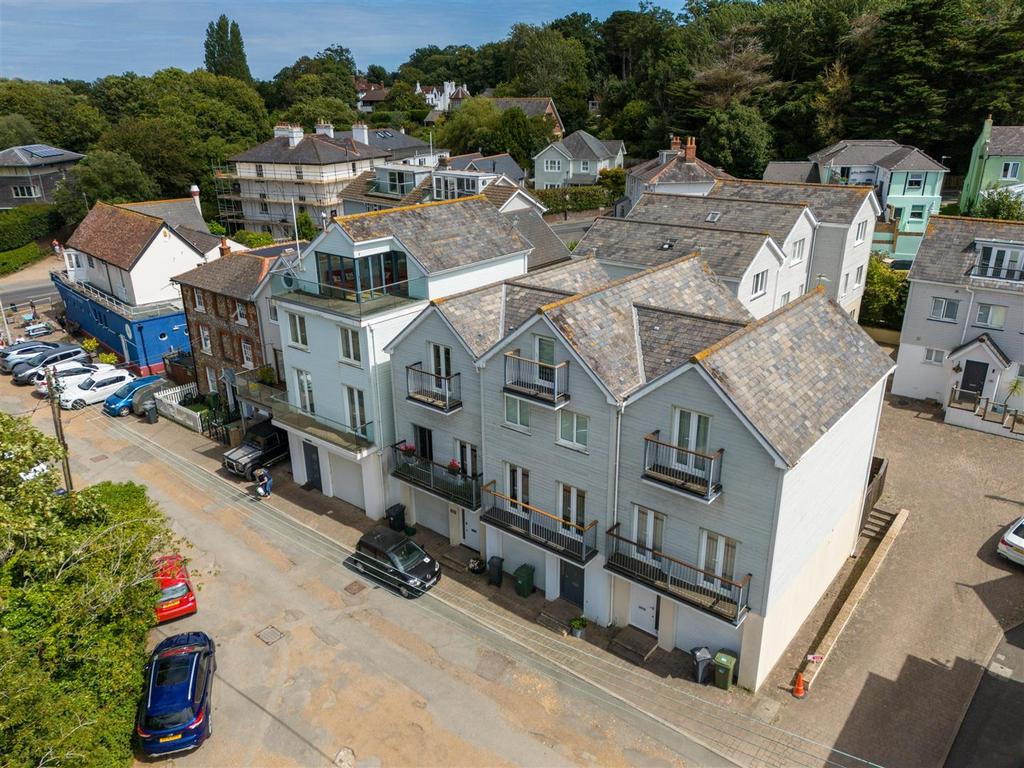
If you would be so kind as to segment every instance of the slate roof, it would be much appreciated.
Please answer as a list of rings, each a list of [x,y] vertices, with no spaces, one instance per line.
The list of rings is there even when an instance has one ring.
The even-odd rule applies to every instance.
[[[293,147],[289,147],[289,137],[277,137],[228,158],[231,162],[254,162],[319,165],[356,161],[387,156],[390,152],[366,145],[351,139],[330,138],[321,134],[307,134]]]
[[[852,185],[803,184],[750,180],[732,179],[718,181],[709,193],[709,197],[768,202],[789,203],[799,203],[810,207],[816,218],[821,222],[842,224],[848,226],[852,224],[864,201],[872,192],[871,187]]]
[[[651,381],[688,362],[694,355],[743,327],[742,321],[696,315],[663,308],[655,308],[636,305],[638,335],[641,341],[643,365],[646,379]]]
[[[841,141],[808,156],[809,160],[814,161],[821,165],[843,166],[876,165],[894,171],[914,170],[919,171],[948,171],[949,169],[914,147],[887,139],[879,140],[865,140],[858,139]]]
[[[772,236],[780,246],[800,218],[807,206],[803,203],[778,202],[656,193],[649,192],[643,194],[628,215],[627,219],[658,223],[696,226],[712,230],[727,230],[733,232],[754,232]],[[718,213],[715,222],[708,219]]]
[[[176,233],[186,240],[195,248],[199,251],[205,254],[220,246],[221,242],[220,238],[211,234],[206,231],[199,231],[184,227],[179,226],[173,228]]]
[[[365,103],[376,102],[383,102],[390,96],[390,88],[383,86],[365,92],[363,97],[359,100]]]
[[[192,197],[184,198],[116,204],[121,207],[160,218],[173,228],[182,227],[201,233],[209,233],[208,227],[198,207]]]
[[[338,217],[334,220],[357,242],[391,236],[397,238],[429,274],[516,252],[529,250],[531,246],[503,216],[481,195],[464,198],[391,208],[379,211]]]
[[[936,171],[949,172],[948,168],[915,147],[904,145],[877,161],[877,165],[892,171]]]
[[[763,437],[791,467],[894,366],[892,361],[843,310],[820,291],[813,291],[697,353],[693,359],[718,384]]]
[[[403,132],[398,128],[380,128],[368,127],[367,132],[370,146],[390,152],[397,150],[410,149],[429,149],[429,143]],[[353,131],[335,131],[335,140],[353,140]]]
[[[980,254],[975,245],[977,240],[994,241],[1004,241],[1024,245],[1024,222],[1004,221],[998,220],[934,215],[929,218],[928,225],[908,276],[910,280],[922,280],[959,285],[979,285],[1024,293],[1024,281],[1003,280],[994,278],[970,277],[970,272]]]
[[[803,183],[817,183],[821,181],[817,164],[812,161],[770,161],[762,174],[762,180],[769,181],[777,181]]]
[[[593,257],[575,258],[569,262],[546,268],[518,277],[511,281],[519,285],[562,292],[568,295],[596,290],[614,279],[612,270]]]
[[[601,140],[581,129],[564,137],[559,141],[553,144],[573,159],[592,160],[599,161],[615,157],[620,150],[624,152],[624,142],[620,140]]]
[[[698,158],[693,162],[686,162],[684,151],[679,151],[662,163],[660,155],[652,159],[634,166],[628,171],[629,175],[644,183],[697,183],[709,181],[716,179],[732,179],[731,175]]]
[[[459,155],[450,156],[448,159],[448,167],[458,170],[466,170],[468,166],[472,161],[483,157],[482,153],[478,152],[472,152]]]
[[[122,207],[99,202],[93,207],[74,231],[67,244],[72,248],[125,270],[130,270],[165,225],[162,219]]]
[[[487,95],[487,90],[480,95],[489,98],[501,112],[514,107],[520,108],[528,117],[543,116],[547,114],[549,104],[553,113],[556,126],[559,131],[564,131],[564,126],[552,97],[492,97]]]
[[[528,269],[533,270],[570,259],[572,254],[558,236],[534,209],[521,209],[503,213],[502,216],[509,220],[515,228],[534,248],[528,258]]]
[[[525,172],[513,158],[507,153],[494,154],[496,155],[482,156],[469,160],[465,167],[470,170],[503,174],[517,183],[522,181],[525,177]]]
[[[248,253],[235,253],[210,262],[172,278],[174,282],[206,290],[240,300],[250,301],[275,260],[277,256],[259,256]]]
[[[1010,357],[1004,352],[988,333],[983,333],[953,350],[947,354],[947,359],[957,358],[976,345],[984,346],[995,359],[999,360],[1004,368],[1009,367],[1012,361]]]
[[[39,167],[83,159],[84,155],[48,145],[42,144],[31,144],[10,147],[0,151],[0,167]],[[58,152],[60,155],[51,155],[50,152]]]
[[[371,187],[376,178],[376,171],[372,169],[362,172],[346,185],[338,195],[342,199],[358,201],[374,205],[389,205],[393,207],[411,205],[422,202],[429,197],[432,181],[429,175],[408,193],[400,198],[377,194],[371,191]],[[410,170],[418,166],[409,166]]]
[[[735,231],[711,227],[653,223],[627,218],[600,217],[577,244],[576,252],[583,254],[593,253],[598,259],[644,267],[655,266],[677,258],[681,253],[699,252],[715,274],[725,279],[740,279],[768,238],[764,233]]]
[[[992,125],[987,151],[989,155],[1015,155],[1020,156],[1024,155],[1024,126],[998,126]]]

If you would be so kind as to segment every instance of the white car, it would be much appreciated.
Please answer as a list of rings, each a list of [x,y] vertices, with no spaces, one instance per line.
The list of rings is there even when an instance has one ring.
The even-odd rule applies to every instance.
[[[125,370],[115,369],[98,372],[75,385],[64,387],[60,395],[60,406],[64,409],[81,409],[88,405],[102,402],[123,385],[136,379],[135,375]]]
[[[54,378],[57,383],[58,390],[74,386],[88,378],[95,373],[114,369],[113,365],[102,363],[88,363],[76,360],[62,362],[51,366]],[[36,393],[43,396],[48,395],[48,385],[45,371],[39,371],[33,381]]]
[[[997,545],[997,553],[1010,560],[1020,565],[1024,565],[1024,517],[1021,517],[1012,524],[1000,539]]]

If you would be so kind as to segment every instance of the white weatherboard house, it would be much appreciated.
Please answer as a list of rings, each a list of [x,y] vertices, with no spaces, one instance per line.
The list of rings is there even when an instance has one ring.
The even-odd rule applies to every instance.
[[[382,518],[388,502],[382,463],[394,441],[391,379],[405,374],[393,368],[385,345],[418,315],[431,299],[526,273],[531,246],[493,206],[480,196],[341,217],[305,248],[300,262],[292,269],[271,278],[271,289],[282,334],[284,374],[288,392],[273,405],[273,421],[288,433],[295,480],[363,509],[370,518]]]
[[[938,400],[946,406],[945,422],[1024,440],[1024,223],[944,216],[932,216],[909,276],[910,290],[905,311],[893,393],[914,398]]]
[[[505,571],[532,565],[535,583],[548,600],[565,599],[595,623],[637,627],[663,648],[726,647],[739,653],[739,684],[756,690],[856,543],[890,361],[840,308],[817,290],[756,321],[696,253],[687,254],[621,278],[616,267],[589,256],[432,302],[388,347],[394,372],[405,368],[406,377],[392,376],[396,443],[389,465],[411,519],[485,555],[502,557]]]

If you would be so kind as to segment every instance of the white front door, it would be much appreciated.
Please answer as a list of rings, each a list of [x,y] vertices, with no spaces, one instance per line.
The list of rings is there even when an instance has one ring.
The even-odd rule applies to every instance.
[[[463,509],[461,511],[461,521],[462,533],[461,540],[463,544],[477,551],[480,551],[480,541],[478,513]]]
[[[646,632],[657,635],[658,604],[658,595],[652,591],[632,582],[631,587],[630,624]]]

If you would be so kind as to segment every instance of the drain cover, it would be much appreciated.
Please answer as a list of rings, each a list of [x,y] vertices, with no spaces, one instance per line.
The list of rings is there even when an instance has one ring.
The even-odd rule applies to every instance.
[[[284,633],[272,625],[268,626],[256,633],[256,636],[266,644],[271,645],[284,637]]]
[[[90,460],[91,462],[96,463],[101,462],[110,458],[104,454],[103,454],[92,457]]]
[[[365,585],[362,583],[357,581],[353,581],[348,584],[343,590],[352,595],[356,595],[365,589]]]

